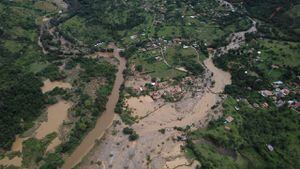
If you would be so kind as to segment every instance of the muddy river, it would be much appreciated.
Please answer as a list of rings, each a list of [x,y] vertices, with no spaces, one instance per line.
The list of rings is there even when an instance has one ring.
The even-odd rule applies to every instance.
[[[95,141],[101,138],[105,132],[106,129],[110,127],[113,121],[115,113],[114,110],[119,98],[119,91],[120,87],[124,80],[123,75],[123,70],[125,69],[126,65],[126,61],[123,57],[122,59],[119,54],[120,50],[118,49],[114,46],[114,55],[120,62],[118,66],[118,70],[112,92],[106,105],[106,110],[97,120],[95,128],[88,133],[81,143],[70,156],[65,159],[65,162],[61,169],[69,169],[73,167],[79,163],[88,152],[92,149],[95,144]]]

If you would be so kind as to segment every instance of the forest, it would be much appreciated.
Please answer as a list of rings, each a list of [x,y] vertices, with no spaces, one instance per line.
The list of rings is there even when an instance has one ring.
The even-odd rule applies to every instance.
[[[42,84],[40,80],[32,74],[23,72],[18,68],[8,64],[9,65],[1,65],[0,70],[0,121],[0,126],[1,130],[0,135],[0,147],[5,149],[9,149],[11,145],[15,138],[15,135],[24,131],[32,126],[32,121],[40,114],[42,109],[44,106],[44,97],[42,93],[40,88]]]
[[[15,135],[20,133],[33,126],[33,122],[40,114],[45,104],[44,97],[41,91],[42,82],[41,79],[28,69],[31,62],[30,60],[39,58],[41,53],[34,41],[31,37],[35,35],[36,27],[33,20],[29,18],[39,15],[33,11],[25,10],[23,11],[29,15],[25,16],[15,17],[21,14],[16,12],[16,8],[12,6],[10,7],[6,5],[6,2],[1,2],[0,6],[0,71],[0,131],[0,149],[9,149],[15,138]],[[19,32],[26,29],[29,30],[21,33]],[[20,28],[16,31],[17,24]]]

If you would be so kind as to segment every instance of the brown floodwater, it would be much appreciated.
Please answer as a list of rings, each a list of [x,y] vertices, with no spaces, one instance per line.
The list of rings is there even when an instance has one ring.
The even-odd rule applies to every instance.
[[[70,83],[58,81],[52,81],[52,82],[48,79],[43,82],[44,84],[42,88],[41,88],[43,93],[45,93],[52,90],[56,87],[62,88],[64,89],[68,89],[72,88],[72,85]]]
[[[204,65],[208,68],[207,69],[213,73],[213,77],[212,78],[215,82],[214,86],[210,89],[210,91],[205,92],[204,96],[203,96],[195,106],[194,108],[194,112],[201,115],[206,115],[206,112],[210,110],[212,106],[214,106],[217,102],[217,95],[214,93],[222,93],[226,85],[231,84],[231,77],[230,73],[224,71],[220,69],[215,66],[212,60],[212,54],[209,58],[204,61]]]
[[[116,77],[112,92],[110,96],[106,105],[106,110],[97,120],[95,128],[93,129],[88,133],[80,144],[70,156],[65,159],[65,162],[61,169],[70,169],[77,165],[79,163],[80,163],[84,156],[94,147],[95,143],[95,141],[101,138],[105,132],[106,129],[110,127],[113,121],[115,113],[114,110],[119,98],[119,91],[120,87],[124,80],[123,75],[123,70],[125,69],[126,65],[126,60],[119,55],[120,50],[115,47],[117,46],[113,46],[115,50],[114,51],[114,56],[120,61],[118,67],[118,72],[116,73]]]
[[[20,151],[21,153],[22,151],[22,144],[26,139],[27,141],[28,137],[22,138],[18,136],[20,135],[17,135],[15,140],[12,146],[11,151],[16,152]]]
[[[20,167],[22,163],[22,158],[17,156],[15,157],[11,159],[10,159],[7,157],[4,158],[0,160],[0,165],[7,166],[13,165],[14,166]],[[23,141],[24,141],[29,138],[28,137],[24,138],[22,138],[17,135],[15,140],[12,146],[11,151],[15,152],[19,152],[18,151],[22,152],[22,145]]]
[[[211,54],[210,57],[208,59],[204,60],[204,64],[207,68],[207,69],[213,73],[213,77],[212,77],[215,82],[214,86],[210,89],[214,92],[217,93],[223,92],[224,89],[226,85],[231,84],[231,74],[220,69],[215,66],[212,59],[213,56]]]
[[[55,150],[56,147],[61,144],[61,139],[60,141],[59,137],[57,137],[53,140],[52,141],[48,146],[46,150],[46,152],[52,151]]]
[[[18,167],[20,167],[22,164],[22,158],[20,157],[16,157],[18,156],[15,157],[11,159],[10,159],[7,157],[4,158],[0,160],[0,167],[1,165],[5,166],[9,166],[12,165]]]
[[[47,110],[47,121],[41,123],[41,124],[38,128],[35,133],[35,137],[38,139],[42,139],[43,138],[47,135],[53,132],[58,132],[59,130],[60,125],[64,123],[62,122],[68,118],[68,109],[73,105],[71,104],[73,103],[62,100],[57,103],[48,107]],[[0,160],[0,165],[2,165],[7,166],[12,165],[20,167],[22,163],[22,158],[20,157],[15,157],[11,159],[10,158],[6,157]],[[28,137],[22,138],[17,135],[15,140],[12,146],[11,151],[16,152],[22,152],[22,143],[30,137]],[[55,138],[50,144],[47,148],[47,151],[53,150],[56,146],[60,144],[62,142],[57,138]]]
[[[72,103],[62,100],[57,103],[48,107],[47,110],[47,121],[41,123],[41,124],[37,130],[36,131],[35,137],[38,139],[42,139],[43,138],[47,135],[53,132],[58,132],[59,130],[60,125],[63,124],[63,121],[68,119],[68,110],[72,105]]]

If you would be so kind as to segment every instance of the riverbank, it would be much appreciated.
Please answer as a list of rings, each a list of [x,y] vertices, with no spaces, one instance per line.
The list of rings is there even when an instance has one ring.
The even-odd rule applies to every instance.
[[[113,45],[114,51],[114,56],[119,60],[118,71],[116,74],[116,77],[113,88],[106,105],[106,109],[103,113],[98,119],[94,128],[88,133],[80,144],[68,158],[67,156],[64,165],[60,168],[65,169],[69,169],[73,167],[78,164],[87,153],[92,149],[96,142],[98,140],[102,137],[105,132],[106,129],[110,127],[113,121],[115,113],[114,114],[114,109],[117,103],[119,96],[119,90],[124,80],[123,76],[123,72],[126,66],[126,61],[124,58],[120,57],[120,49]]]

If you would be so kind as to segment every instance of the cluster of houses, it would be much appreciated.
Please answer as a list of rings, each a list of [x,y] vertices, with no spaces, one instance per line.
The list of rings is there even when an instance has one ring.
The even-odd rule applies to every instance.
[[[296,109],[299,108],[300,104],[297,100],[291,100],[285,101],[285,97],[290,94],[290,90],[286,87],[285,87],[283,82],[281,81],[276,81],[272,83],[273,88],[272,92],[271,90],[262,90],[258,92],[264,97],[270,98],[273,100],[277,107],[280,107],[287,103],[288,103],[289,106]],[[266,103],[263,103],[262,107],[267,108],[270,106]]]
[[[178,85],[174,85],[176,86],[169,86],[163,89],[157,90],[150,93],[150,97],[151,96],[153,100],[157,100],[163,97],[167,96],[177,98],[179,96],[183,95],[183,91],[181,87]]]
[[[168,98],[172,97],[174,101],[175,101],[182,97],[185,92],[184,87],[184,86],[193,84],[194,77],[186,77],[182,79],[182,81],[177,85],[169,85],[173,82],[168,81],[160,82],[159,80],[155,82],[148,82],[143,85],[137,86],[134,87],[135,92],[140,93],[145,92],[149,92],[149,94],[152,98],[153,100],[157,100],[163,98],[170,97]]]

